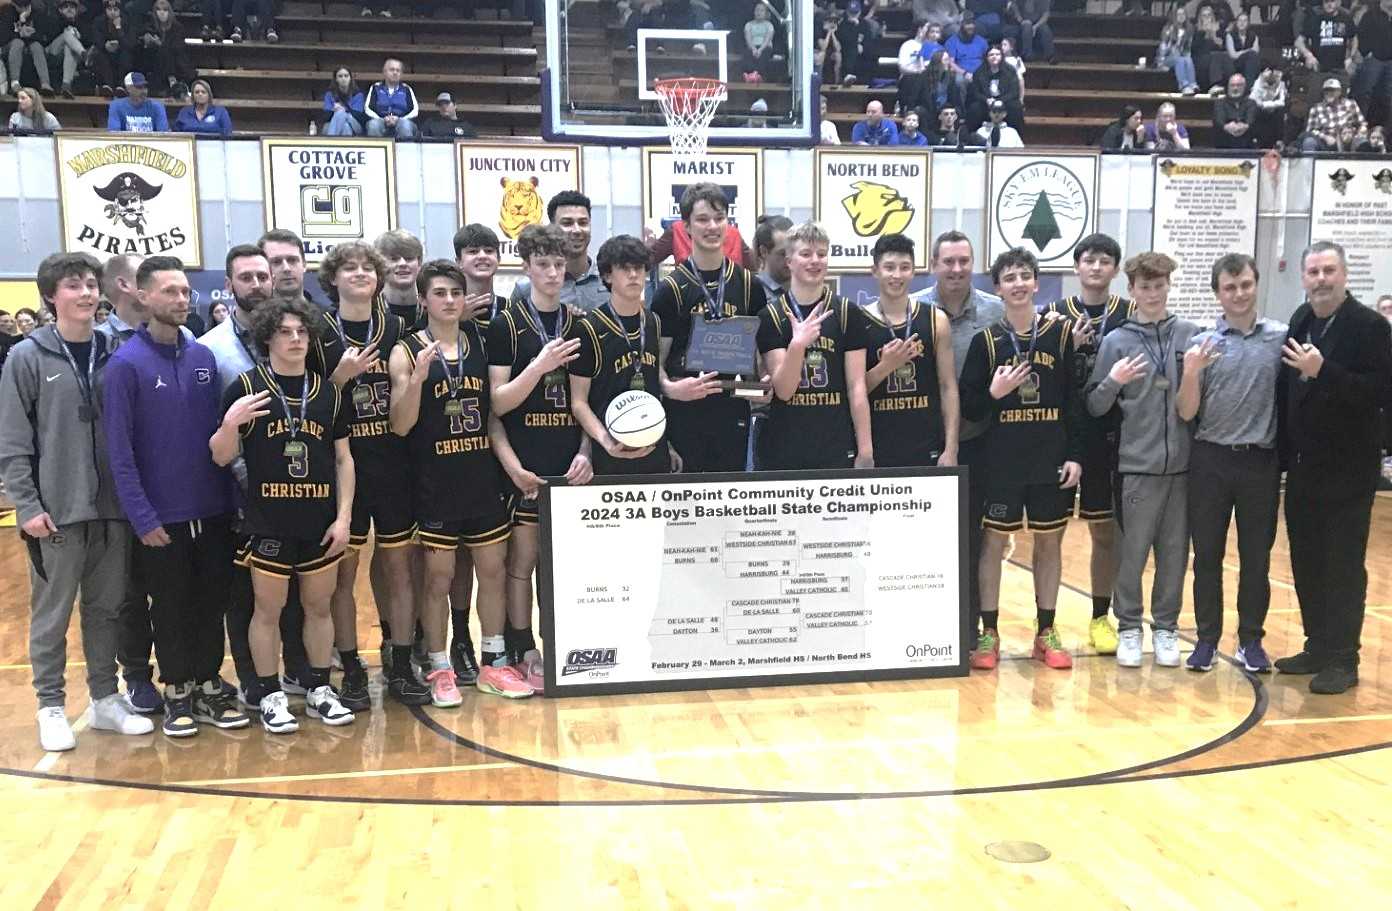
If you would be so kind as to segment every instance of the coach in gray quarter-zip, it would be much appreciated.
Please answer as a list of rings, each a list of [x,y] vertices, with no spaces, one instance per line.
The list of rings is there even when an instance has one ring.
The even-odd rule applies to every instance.
[[[1121,530],[1120,563],[1113,601],[1119,632],[1118,664],[1130,668],[1140,666],[1143,612],[1142,574],[1152,548],[1155,553],[1156,568],[1152,591],[1151,610],[1156,664],[1179,666],[1177,629],[1188,555],[1187,482],[1192,431],[1175,409],[1184,356],[1198,330],[1196,325],[1168,314],[1166,307],[1174,261],[1161,253],[1143,253],[1127,261],[1125,268],[1135,309],[1131,318],[1104,339],[1087,387],[1087,407],[1098,418],[1119,403],[1122,414],[1119,439],[1116,517]]]

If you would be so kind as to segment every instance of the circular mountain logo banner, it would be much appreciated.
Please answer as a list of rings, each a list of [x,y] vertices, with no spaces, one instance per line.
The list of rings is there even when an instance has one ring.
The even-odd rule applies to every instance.
[[[1065,271],[1072,268],[1072,251],[1079,240],[1095,230],[1098,159],[1096,155],[1056,155],[1050,156],[996,153],[990,156],[988,215],[989,234],[987,265],[1005,250],[1019,246],[1033,254],[1045,271]]]

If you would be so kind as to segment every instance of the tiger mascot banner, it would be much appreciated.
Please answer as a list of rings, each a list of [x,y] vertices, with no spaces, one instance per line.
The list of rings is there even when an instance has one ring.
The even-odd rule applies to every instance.
[[[660,235],[675,221],[680,219],[679,202],[687,187],[699,183],[712,183],[721,187],[728,204],[727,218],[738,230],[745,243],[753,249],[757,218],[762,208],[762,152],[756,149],[708,148],[705,156],[693,161],[675,157],[669,148],[645,147],[643,151],[643,224],[655,234]]]
[[[915,241],[915,268],[927,269],[929,257],[931,153],[925,151],[864,149],[844,150],[816,149],[816,184],[815,217],[830,235],[828,270],[835,272],[863,272],[871,266],[871,253],[879,236],[900,232]]]
[[[478,223],[488,226],[498,235],[500,267],[517,269],[522,263],[517,251],[517,238],[528,225],[546,222],[546,202],[560,191],[582,189],[580,147],[563,145],[527,146],[461,142],[456,144],[460,173],[458,206],[460,225]]]
[[[371,242],[380,234],[397,226],[397,199],[394,142],[390,140],[346,140],[332,139],[261,139],[267,228],[291,229],[303,239],[306,264],[314,267],[339,243],[354,241]]]

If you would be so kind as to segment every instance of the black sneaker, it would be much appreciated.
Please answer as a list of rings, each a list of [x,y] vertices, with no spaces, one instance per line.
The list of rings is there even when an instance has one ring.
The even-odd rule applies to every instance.
[[[248,726],[251,718],[238,708],[235,698],[229,696],[223,691],[220,681],[208,681],[195,690],[193,702],[193,711],[195,720],[201,723],[212,725],[222,730],[240,729]]]
[[[1316,673],[1309,685],[1310,692],[1323,695],[1335,695],[1344,693],[1349,689],[1358,685],[1357,665],[1341,661],[1327,665]]]
[[[1302,675],[1317,674],[1329,665],[1331,659],[1325,656],[1312,653],[1307,649],[1296,654],[1278,659],[1274,663],[1276,670],[1283,674]]]
[[[474,655],[473,644],[467,640],[456,640],[451,644],[450,653],[451,664],[454,671],[457,685],[462,686],[471,686],[477,683],[479,675],[479,665]]]
[[[198,731],[193,712],[193,684],[186,684],[181,687],[167,687],[164,701],[165,715],[162,725],[162,731],[167,737],[180,738],[196,735]]]
[[[410,706],[426,705],[432,702],[430,689],[412,676],[399,674],[390,679],[388,687],[390,695],[399,703]]]
[[[308,685],[293,675],[288,672],[283,672],[280,678],[281,686],[281,690],[288,695],[298,696],[302,697],[306,695],[309,689]]]
[[[343,706],[353,712],[368,711],[372,706],[370,694],[368,688],[368,676],[364,668],[359,667],[345,671],[339,691],[339,700]]]

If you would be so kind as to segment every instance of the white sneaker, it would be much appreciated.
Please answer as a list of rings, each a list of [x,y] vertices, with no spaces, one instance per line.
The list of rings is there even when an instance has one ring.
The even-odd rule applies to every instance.
[[[1140,667],[1142,663],[1142,629],[1124,629],[1119,632],[1119,642],[1116,654],[1117,664],[1122,667]]]
[[[1178,635],[1176,631],[1172,630],[1154,629],[1152,638],[1155,664],[1164,667],[1178,667],[1181,662]]]
[[[342,705],[336,692],[329,686],[321,686],[310,690],[306,697],[306,713],[311,717],[316,718],[331,726],[340,726],[350,724],[355,720],[354,714]]]
[[[261,699],[259,704],[263,728],[269,733],[278,734],[292,733],[298,730],[298,723],[289,709],[288,698],[283,691],[277,691],[267,695]]]
[[[63,706],[52,706],[39,709],[36,715],[39,731],[39,740],[42,749],[49,752],[58,752],[72,750],[76,745],[75,735],[66,717]]]
[[[154,725],[150,718],[135,713],[121,694],[117,693],[102,698],[92,704],[90,725],[93,729],[110,731],[125,735],[141,735],[153,732]]]

